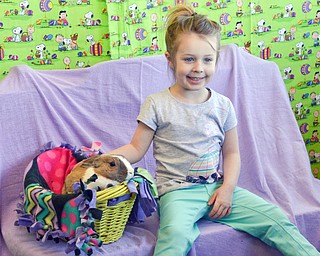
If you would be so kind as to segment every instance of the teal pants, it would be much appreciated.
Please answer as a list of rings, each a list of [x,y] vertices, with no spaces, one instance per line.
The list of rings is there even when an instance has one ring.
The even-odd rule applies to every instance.
[[[232,209],[232,213],[228,216],[219,219],[211,220],[230,226],[236,230],[242,231],[250,234],[258,238],[267,244],[278,249],[284,256],[319,256],[320,254],[301,234],[298,230],[296,226],[292,224],[281,209],[269,203],[252,193],[244,189],[238,187],[234,190]],[[214,192],[222,183],[218,182],[213,184],[197,185],[169,192],[162,196],[159,201],[160,215],[160,226],[154,256],[178,256],[187,255],[193,243],[199,235],[199,230],[197,225],[197,221],[202,218],[209,219],[208,214],[212,208],[206,204]]]

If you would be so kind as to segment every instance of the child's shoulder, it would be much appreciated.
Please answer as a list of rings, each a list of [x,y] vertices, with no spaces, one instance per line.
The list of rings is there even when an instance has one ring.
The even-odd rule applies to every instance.
[[[148,95],[146,99],[149,100],[157,101],[158,100],[162,100],[168,97],[169,95],[169,89],[167,88],[161,91],[156,92],[149,95]]]
[[[228,103],[230,102],[231,104],[231,100],[226,96],[220,93],[215,91],[215,90],[211,88],[207,88],[210,90],[212,96],[210,97],[216,101],[218,101],[222,103]]]

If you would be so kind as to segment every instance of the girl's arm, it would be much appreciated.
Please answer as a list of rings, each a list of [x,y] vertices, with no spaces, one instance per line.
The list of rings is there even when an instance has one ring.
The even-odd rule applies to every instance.
[[[209,215],[212,218],[220,218],[228,215],[231,213],[232,199],[234,190],[237,184],[240,173],[240,157],[238,141],[237,129],[234,128],[226,132],[225,139],[222,149],[223,159],[223,167],[224,179],[223,183],[220,188],[218,188],[209,200],[208,205],[214,205]]]
[[[140,161],[147,151],[153,139],[154,135],[154,130],[153,130],[143,123],[139,122],[136,130],[134,134],[130,143],[109,152],[107,153],[110,154],[115,154],[122,155],[132,164],[137,162]]]

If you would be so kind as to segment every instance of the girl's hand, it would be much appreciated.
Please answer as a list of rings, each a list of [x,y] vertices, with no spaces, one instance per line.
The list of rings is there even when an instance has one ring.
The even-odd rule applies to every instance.
[[[232,203],[233,193],[234,189],[231,188],[223,185],[215,191],[208,202],[208,205],[212,206],[213,205],[211,212],[209,213],[209,217],[213,219],[218,219],[227,216],[231,213],[232,209]]]

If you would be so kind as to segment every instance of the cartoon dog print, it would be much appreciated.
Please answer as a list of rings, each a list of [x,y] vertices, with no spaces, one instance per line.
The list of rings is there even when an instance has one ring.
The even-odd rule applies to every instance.
[[[285,68],[284,68],[283,72],[284,70],[284,74],[283,78],[284,80],[289,79],[290,73],[291,75],[292,70],[290,66],[289,66]]]
[[[255,14],[256,12],[255,8],[253,7],[255,7],[255,3],[253,2],[249,2],[248,6],[249,6],[251,10],[251,14]]]
[[[87,26],[93,26],[100,25],[101,21],[100,19],[94,20],[93,19],[94,15],[92,11],[87,12],[84,16],[85,20],[84,18],[84,25]]]
[[[291,12],[293,11],[293,6],[291,3],[285,6],[285,12],[283,16],[285,18],[287,18],[291,16]]]
[[[71,47],[72,42],[71,38],[64,38],[63,40],[63,44],[64,44],[67,50],[72,50],[72,45]]]
[[[259,42],[258,42],[257,46],[260,48],[262,49],[260,50],[264,50],[266,48],[263,40]]]
[[[125,31],[124,33],[122,33],[123,42],[120,44],[125,46],[131,44],[129,43],[130,41],[128,39],[128,35]]]
[[[262,19],[257,23],[257,31],[260,32],[264,32],[264,29],[265,21],[266,20]]]
[[[137,4],[133,4],[129,6],[129,14],[130,18],[135,19],[136,17],[136,12],[138,9],[138,8]]]
[[[316,104],[319,105],[320,105],[320,94],[317,94],[315,100],[316,100]]]
[[[91,43],[91,45],[94,45],[95,43],[94,37],[91,33],[91,35],[89,35],[86,37],[86,41]]]
[[[36,46],[36,51],[39,59],[44,59],[44,51],[46,50],[46,46],[43,44],[39,44],[37,45]]]
[[[26,11],[29,6],[29,2],[27,1],[21,1],[20,4],[21,11],[18,13],[21,15],[26,15]]]
[[[13,34],[13,36],[12,41],[15,42],[21,42],[21,35],[23,31],[21,27],[17,26],[19,27],[17,27],[12,30]]]
[[[304,103],[300,102],[295,105],[296,109],[296,113],[295,111],[296,115],[300,116],[302,113],[303,104]]]
[[[284,28],[280,29],[278,32],[278,36],[277,41],[280,42],[284,42],[285,40],[286,29]]]
[[[94,15],[93,15],[92,11],[87,12],[84,16],[85,20],[85,25],[90,26],[92,25],[92,19]]]
[[[304,43],[302,42],[300,42],[296,44],[296,54],[298,55],[302,55],[303,53]]]

